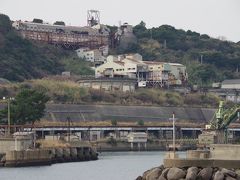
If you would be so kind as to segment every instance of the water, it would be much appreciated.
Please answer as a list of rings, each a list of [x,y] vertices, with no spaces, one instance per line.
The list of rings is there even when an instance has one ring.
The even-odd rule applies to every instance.
[[[14,168],[0,168],[0,179],[3,180],[135,180],[136,177],[140,175],[145,171],[153,167],[160,166],[163,162],[165,152],[161,152],[111,152],[101,153],[99,156],[99,160],[95,161],[81,162],[68,163],[56,164],[49,166],[34,167]],[[180,153],[181,156],[185,153]]]

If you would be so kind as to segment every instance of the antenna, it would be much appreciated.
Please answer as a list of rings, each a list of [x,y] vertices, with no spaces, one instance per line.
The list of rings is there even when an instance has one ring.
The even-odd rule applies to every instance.
[[[96,10],[88,10],[87,13],[87,25],[90,27],[100,24],[100,11]]]

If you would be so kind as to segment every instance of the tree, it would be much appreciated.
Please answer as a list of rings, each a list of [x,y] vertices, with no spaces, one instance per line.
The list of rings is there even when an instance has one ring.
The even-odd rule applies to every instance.
[[[61,21],[57,21],[53,24],[56,25],[60,25],[65,26],[65,22]]]
[[[24,89],[19,92],[15,98],[15,100],[11,101],[10,107],[11,117],[11,123],[14,124],[34,124],[34,122],[40,120],[40,118],[44,116],[45,105],[46,103],[49,99],[43,92],[39,92],[35,90],[25,89]],[[6,120],[8,111],[6,107],[4,110],[0,111],[0,117],[2,120]]]
[[[8,16],[3,14],[0,14],[0,33],[6,33],[11,30],[12,26],[11,27],[11,22]]]
[[[117,126],[117,120],[116,119],[112,119],[111,122],[112,126]]]
[[[144,126],[144,121],[142,120],[138,120],[137,123],[137,125],[142,126]]]
[[[42,24],[43,22],[43,20],[41,19],[34,18],[33,21],[34,23],[38,23]]]

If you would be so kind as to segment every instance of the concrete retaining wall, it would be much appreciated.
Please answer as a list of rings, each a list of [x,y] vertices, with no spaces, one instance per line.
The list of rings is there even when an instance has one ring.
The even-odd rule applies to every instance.
[[[210,144],[211,157],[209,158],[216,159],[224,159],[235,160],[239,160],[240,162],[240,157],[238,156],[240,153],[240,145],[234,145],[230,144],[232,145],[226,144],[212,144],[211,146]]]
[[[216,109],[197,108],[181,107],[164,107],[142,106],[127,106],[105,105],[88,105],[52,104],[48,104],[46,111],[49,112],[45,114],[44,119],[51,121],[65,121],[69,115],[72,121],[84,121],[84,119],[88,121],[97,121],[110,120],[115,119],[119,121],[137,121],[141,119],[145,121],[168,121],[171,116],[173,111],[175,112],[175,116],[177,117],[178,121],[185,120],[195,122],[208,122],[212,117]],[[68,111],[71,112],[73,113],[68,113]]]
[[[181,168],[186,167],[215,167],[230,168],[228,169],[235,168],[239,168],[240,166],[240,160],[231,160],[213,159],[164,159],[164,167],[166,168],[177,167]]]

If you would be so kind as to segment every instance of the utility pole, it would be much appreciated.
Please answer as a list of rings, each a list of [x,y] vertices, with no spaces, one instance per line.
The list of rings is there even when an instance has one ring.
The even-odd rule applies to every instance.
[[[70,117],[68,115],[67,119],[68,125],[68,142],[70,142],[70,132],[71,134],[70,129]]]
[[[200,59],[201,65],[203,62],[203,54],[202,56],[201,54]]]
[[[10,117],[10,99],[7,100],[8,106],[8,135],[9,137],[11,133],[10,130],[11,126]]]
[[[10,106],[10,101],[15,99],[11,97],[10,98],[2,97],[4,98],[2,99],[7,101],[8,115],[7,114],[8,126],[7,135],[10,136],[11,134],[11,121]]]
[[[172,115],[173,125],[173,151],[175,155],[175,114],[174,111]]]

